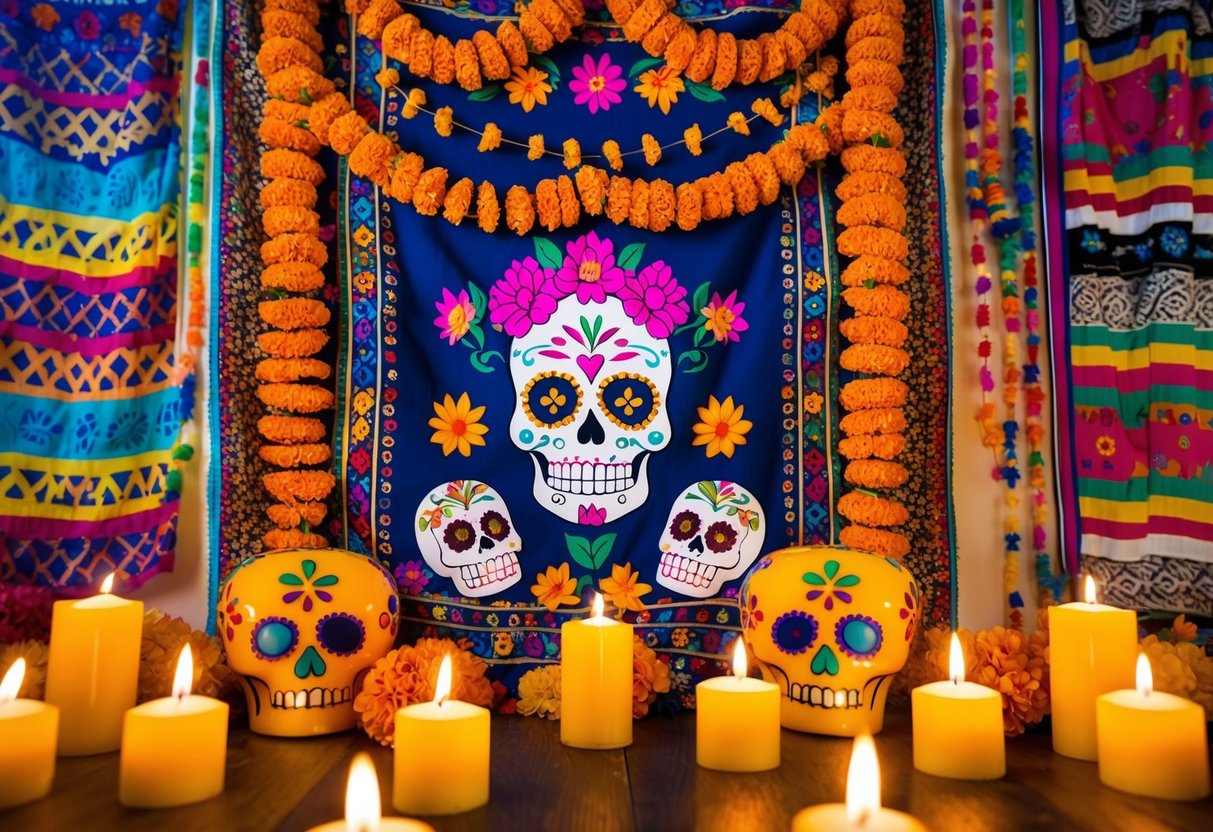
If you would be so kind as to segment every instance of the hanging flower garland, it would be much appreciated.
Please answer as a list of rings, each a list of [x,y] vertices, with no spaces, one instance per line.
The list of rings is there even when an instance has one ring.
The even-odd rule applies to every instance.
[[[850,343],[840,355],[840,366],[863,376],[845,385],[839,398],[848,413],[839,424],[846,438],[839,442],[839,452],[849,460],[843,475],[856,489],[840,497],[837,510],[851,522],[840,533],[841,543],[901,560],[909,551],[908,539],[896,529],[909,521],[908,511],[901,503],[878,493],[905,484],[909,475],[903,464],[892,461],[904,448],[906,385],[896,378],[909,366],[910,358],[904,347],[909,332],[903,322],[909,312],[909,296],[899,287],[908,280],[905,199],[905,160],[900,150],[904,132],[892,115],[903,83],[900,71],[905,35],[901,20],[905,10],[902,0],[853,0],[850,7],[851,23],[846,36],[849,90],[840,102],[823,112],[823,122],[832,125],[831,140],[838,134],[846,145],[841,154],[846,174],[835,192],[841,201],[836,221],[846,228],[837,239],[838,252],[853,259],[842,274],[843,299],[856,315],[839,326],[842,334]]]

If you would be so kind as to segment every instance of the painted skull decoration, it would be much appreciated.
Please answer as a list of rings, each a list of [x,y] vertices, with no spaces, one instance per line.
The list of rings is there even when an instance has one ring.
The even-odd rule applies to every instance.
[[[842,547],[808,546],[783,549],[764,557],[747,575],[740,596],[744,635],[759,663],[764,678],[782,687],[782,725],[796,730],[850,737],[864,731],[881,731],[889,680],[905,665],[920,613],[919,590],[911,574],[895,560]]]
[[[432,489],[417,509],[417,543],[426,562],[438,575],[451,579],[464,597],[480,597],[496,594],[518,582],[522,576],[518,558],[523,545],[503,498],[494,488],[474,480],[455,480]]]
[[[728,481],[702,481],[687,488],[674,502],[659,543],[661,552],[656,581],[664,587],[690,597],[705,598],[716,596],[724,583],[740,576],[754,562],[761,550],[765,533],[764,515],[757,499],[744,487]]]
[[[221,589],[216,619],[230,667],[242,677],[253,731],[273,736],[303,736],[348,730],[356,723],[353,701],[367,669],[393,647],[398,624],[398,593],[390,573],[372,558],[337,549],[286,549],[255,556],[235,567]]]

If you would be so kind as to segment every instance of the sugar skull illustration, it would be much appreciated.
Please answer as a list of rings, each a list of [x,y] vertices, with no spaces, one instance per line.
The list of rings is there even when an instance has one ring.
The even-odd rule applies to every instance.
[[[416,534],[418,546],[427,564],[439,575],[451,579],[461,594],[468,597],[480,597],[497,594],[521,580],[521,572],[518,557],[523,545],[504,500],[496,490],[486,484],[473,480],[455,480],[432,489],[417,508]]]
[[[656,582],[669,589],[691,597],[705,598],[715,596],[726,581],[740,577],[760,554],[765,534],[764,514],[756,498],[745,487],[726,481],[702,481],[686,488],[673,504],[659,543],[661,552]]]

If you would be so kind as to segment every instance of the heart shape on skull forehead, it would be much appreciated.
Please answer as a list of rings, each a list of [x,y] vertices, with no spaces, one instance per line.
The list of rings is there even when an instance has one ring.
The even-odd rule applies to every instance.
[[[592,383],[595,380],[596,376],[601,369],[605,361],[603,355],[581,355],[577,357],[576,362],[579,367],[587,376]]]

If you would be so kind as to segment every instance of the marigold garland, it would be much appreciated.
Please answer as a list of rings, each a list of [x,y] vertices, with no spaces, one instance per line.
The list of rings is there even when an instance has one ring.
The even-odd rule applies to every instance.
[[[286,298],[280,300],[264,301],[259,304],[259,314],[265,322],[279,329],[288,330],[323,327],[329,322],[331,314],[327,305],[322,301],[305,298]]]
[[[878,409],[858,410],[847,414],[839,421],[839,428],[849,436],[858,434],[895,433],[902,433],[906,430],[907,424],[904,414],[900,408],[884,408]]]
[[[309,527],[319,526],[327,512],[327,507],[324,503],[313,502],[311,503],[297,503],[292,505],[282,504],[275,504],[267,507],[267,516],[279,529],[296,529],[306,522]]]
[[[257,393],[259,399],[268,406],[292,413],[314,413],[329,409],[334,405],[334,393],[330,390],[315,384],[281,383],[266,383],[259,386]]]
[[[898,456],[904,449],[906,441],[904,435],[900,433],[887,433],[883,434],[853,434],[837,441],[837,449],[840,455],[850,460],[876,458],[886,460],[891,460]]]
[[[874,553],[900,561],[909,553],[909,542],[905,535],[853,523],[840,530],[839,539],[842,544],[851,548]]]
[[[327,462],[331,455],[331,450],[328,445],[318,444],[301,444],[297,445],[262,445],[259,449],[260,458],[276,467],[285,468],[296,468],[309,465],[317,465]]]
[[[319,352],[329,340],[328,332],[318,329],[302,329],[291,331],[274,330],[264,333],[258,337],[258,343],[262,350],[272,356],[286,358],[295,358],[311,356]]]
[[[328,471],[314,470],[285,470],[264,475],[263,481],[267,489],[274,498],[280,502],[290,504],[297,501],[312,502],[324,500],[335,485],[335,476]]]
[[[318,533],[306,532],[299,529],[273,529],[263,534],[263,541],[266,547],[270,549],[297,548],[325,548],[328,544],[327,539]]]
[[[905,507],[896,501],[882,498],[869,491],[857,489],[842,496],[838,503],[838,510],[846,518],[862,525],[878,527],[899,526],[908,522],[909,516]]]
[[[878,459],[855,459],[846,466],[844,474],[846,481],[864,489],[886,489],[895,488],[905,484],[908,478],[908,471],[899,463]]]
[[[298,443],[317,442],[325,436],[326,430],[324,423],[319,419],[308,417],[269,415],[260,418],[258,422],[259,433],[270,442],[279,443]]]
[[[326,362],[312,358],[267,358],[259,362],[255,371],[257,380],[264,382],[279,383],[294,382],[304,378],[325,379],[331,375],[331,366]]]

